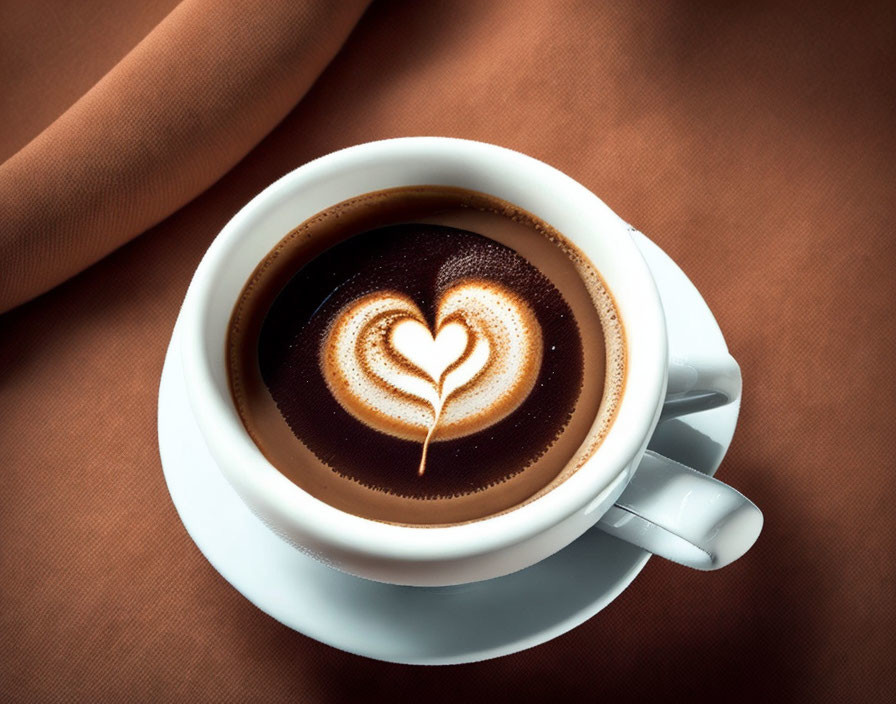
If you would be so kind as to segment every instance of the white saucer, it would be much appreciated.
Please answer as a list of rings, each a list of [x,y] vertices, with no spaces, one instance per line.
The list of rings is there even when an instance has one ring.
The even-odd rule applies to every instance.
[[[650,554],[593,529],[553,556],[520,572],[484,582],[441,588],[406,587],[382,584],[338,572],[297,551],[272,533],[246,508],[215,465],[192,416],[180,372],[176,325],[162,373],[159,397],[159,448],[166,481],[176,508],[190,536],[215,569],[258,608],[293,629],[339,649],[385,661],[416,664],[447,664],[471,662],[506,655],[543,643],[579,625],[607,606],[631,583],[645,565]],[[657,280],[668,320],[670,349],[675,353],[691,348],[726,351],[725,339],[704,300],[677,265],[658,247],[638,232],[634,235]],[[714,474],[731,442],[740,404],[732,405],[660,423],[649,447],[708,474]]]

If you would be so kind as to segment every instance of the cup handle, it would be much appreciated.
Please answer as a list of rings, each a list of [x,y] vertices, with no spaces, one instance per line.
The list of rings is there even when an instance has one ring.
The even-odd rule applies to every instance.
[[[700,570],[712,570],[726,566],[743,555],[756,542],[763,523],[763,514],[752,502],[730,486],[648,449],[624,493],[596,525],[605,532],[672,561]]]
[[[596,525],[605,532],[675,562],[701,570],[711,570],[726,566],[744,554],[756,542],[763,523],[762,513],[750,500],[726,484],[648,449],[622,495]],[[719,407],[737,400],[741,392],[741,374],[736,361],[729,355],[712,359],[691,355],[671,358],[666,400],[660,417],[664,419]]]

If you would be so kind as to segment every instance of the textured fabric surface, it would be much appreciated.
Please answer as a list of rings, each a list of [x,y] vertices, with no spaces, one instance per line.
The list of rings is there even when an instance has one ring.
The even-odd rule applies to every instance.
[[[270,7],[248,0],[223,3],[212,0],[184,0],[89,90],[44,130],[0,167],[0,200],[4,205],[4,231],[0,241],[0,311],[46,290],[154,224],[194,197],[229,169],[295,105],[336,52],[363,9],[364,2],[328,3],[321,0],[273,3]],[[14,77],[23,89],[30,83],[30,71],[20,68]],[[55,59],[62,65],[78,61],[81,52]],[[12,107],[18,115],[27,110],[26,100]]]
[[[891,698],[896,654],[896,542],[894,461],[896,301],[896,139],[896,15],[891,4],[795,5],[561,2],[375,3],[362,15],[361,3],[168,1],[2,2],[0,13],[0,309],[0,372],[0,689],[4,701],[523,701],[622,701],[681,695],[730,701],[883,701]],[[745,378],[741,421],[719,475],[755,500],[767,516],[763,535],[748,557],[711,575],[655,560],[606,611],[549,644],[490,662],[447,668],[398,667],[342,653],[290,631],[254,608],[214,571],[187,536],[168,497],[157,452],[156,393],[167,341],[193,269],[216,232],[255,193],[295,166],[340,147],[379,138],[427,134],[477,138],[525,151],[570,173],[666,250],[694,281],[716,314]]]

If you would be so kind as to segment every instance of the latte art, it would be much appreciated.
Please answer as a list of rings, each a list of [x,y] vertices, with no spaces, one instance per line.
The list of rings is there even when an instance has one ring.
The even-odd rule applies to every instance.
[[[244,427],[272,465],[303,490],[338,509],[366,518],[404,525],[439,526],[478,520],[537,499],[577,471],[601,441],[613,419],[624,379],[624,339],[615,305],[596,270],[577,248],[549,225],[511,203],[481,192],[424,184],[366,193],[332,206],[299,223],[261,261],[246,284],[229,323],[227,356],[231,391]]]
[[[531,391],[541,367],[542,347],[541,328],[530,306],[495,281],[463,280],[443,292],[436,306],[433,331],[419,307],[408,295],[395,291],[373,292],[349,304],[337,314],[320,350],[320,367],[328,387],[341,406],[367,426],[396,437],[422,443],[418,475],[424,475],[429,442],[459,438],[486,429],[515,411]]]

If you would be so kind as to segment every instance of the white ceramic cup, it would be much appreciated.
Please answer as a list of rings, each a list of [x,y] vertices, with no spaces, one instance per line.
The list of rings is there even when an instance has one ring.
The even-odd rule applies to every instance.
[[[383,140],[347,148],[311,162],[282,177],[247,204],[223,229],[203,257],[192,281],[182,309],[182,366],[191,407],[211,454],[239,496],[270,529],[297,548],[338,569],[378,581],[417,586],[449,585],[493,578],[530,566],[566,546],[594,525],[654,553],[700,569],[718,568],[739,557],[755,542],[762,524],[762,514],[749,500],[723,483],[645,450],[660,417],[702,410],[734,401],[740,394],[740,369],[730,356],[669,361],[664,313],[653,277],[631,236],[632,229],[586,188],[556,169],[518,152],[479,142],[433,137]],[[365,519],[339,510],[305,492],[272,466],[249,437],[229,395],[224,343],[232,308],[254,268],[284,235],[310,216],[349,198],[386,188],[422,184],[454,186],[484,192],[516,204],[553,226],[583,251],[603,277],[617,304],[627,339],[627,379],[617,415],[603,442],[580,470],[547,494],[505,514],[450,527],[404,527]]]

